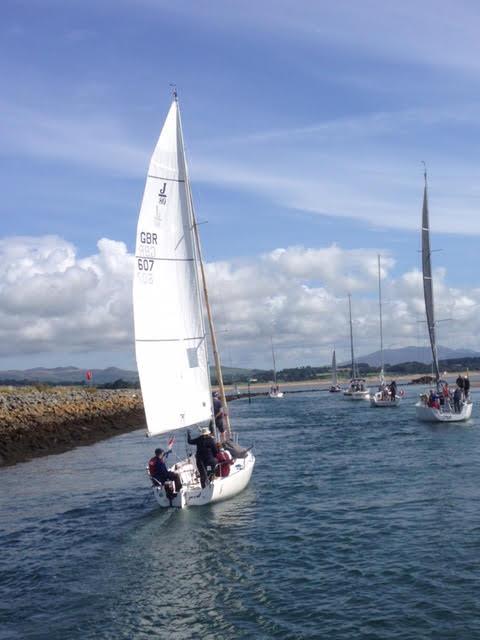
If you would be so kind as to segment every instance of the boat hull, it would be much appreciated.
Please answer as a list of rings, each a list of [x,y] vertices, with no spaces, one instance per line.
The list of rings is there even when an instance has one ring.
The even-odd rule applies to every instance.
[[[179,473],[183,484],[181,491],[170,501],[163,486],[155,486],[153,490],[155,498],[159,506],[165,508],[182,508],[200,506],[226,500],[236,495],[245,489],[249,482],[254,468],[255,460],[254,454],[250,450],[245,458],[237,459],[231,467],[230,474],[225,477],[217,477],[202,489],[193,459],[189,458],[174,465],[171,470]]]
[[[283,398],[284,396],[284,392],[278,391],[280,392],[269,392],[269,394],[268,394],[270,398],[275,399]]]
[[[370,398],[370,394],[368,390],[364,390],[366,391],[358,391],[352,392],[346,391],[342,394],[345,400],[356,401],[363,401],[367,400],[367,402]]]
[[[444,411],[426,406],[421,400],[415,404],[417,419],[424,422],[462,422],[467,420],[471,417],[473,405],[469,402],[464,403],[460,413],[457,413],[449,411]]]
[[[387,408],[398,407],[401,402],[401,398],[396,396],[395,400],[387,399],[382,399],[380,394],[376,393],[370,397],[370,403],[372,407],[383,407]]]
[[[330,393],[338,393],[342,392],[342,390],[340,386],[331,386],[329,390]]]

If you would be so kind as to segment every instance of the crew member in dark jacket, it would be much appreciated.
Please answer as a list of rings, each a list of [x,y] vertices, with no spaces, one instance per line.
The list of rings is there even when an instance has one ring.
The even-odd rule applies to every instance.
[[[224,415],[223,406],[221,401],[219,397],[219,393],[215,391],[212,395],[213,397],[213,410],[215,421],[215,426],[220,435],[220,439],[223,441],[225,438],[225,429],[223,419]]]
[[[148,466],[150,475],[153,479],[162,484],[169,479],[175,482],[175,489],[178,494],[182,486],[179,474],[168,469],[165,463],[165,459],[166,455],[165,451],[158,447],[155,451],[155,456],[150,459]]]
[[[216,457],[217,451],[215,440],[213,438],[208,427],[205,427],[200,429],[200,435],[195,438],[191,437],[190,431],[187,431],[188,439],[188,443],[196,445],[196,462],[199,473],[202,489],[207,485],[207,467],[211,467],[212,475],[214,471],[217,461]]]
[[[464,381],[464,390],[465,398],[468,398],[469,394],[470,385],[470,381],[468,377],[469,376],[465,376]]]
[[[391,400],[392,402],[395,401],[396,397],[397,387],[396,382],[394,379],[390,384],[389,386],[391,394]]]
[[[454,400],[454,410],[457,414],[461,412],[461,408],[462,390],[457,383],[456,389],[455,389],[453,398]]]

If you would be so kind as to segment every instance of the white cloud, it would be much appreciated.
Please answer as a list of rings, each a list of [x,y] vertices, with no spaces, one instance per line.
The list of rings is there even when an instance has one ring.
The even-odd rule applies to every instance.
[[[47,352],[85,351],[123,347],[130,345],[132,332],[130,293],[133,258],[127,253],[125,243],[102,239],[98,243],[98,254],[78,259],[74,245],[56,236],[37,237],[13,237],[0,240],[0,355],[5,356],[14,354]]]
[[[347,292],[352,292],[355,338],[357,355],[378,349],[377,250],[349,250],[333,245],[319,248],[295,246],[277,249],[257,257],[208,264],[207,269],[214,314],[225,363],[240,366],[270,366],[269,338],[274,333],[279,367],[326,363],[335,344],[341,358],[348,358]],[[101,238],[95,255],[79,258],[73,245],[55,235],[37,238],[15,237],[0,239],[0,357],[27,354],[44,354],[46,365],[50,354],[130,351],[133,343],[131,296],[133,257],[122,242]],[[395,259],[382,250],[382,276],[384,295],[384,329],[386,346],[424,345],[425,327],[417,321],[423,319],[422,277],[415,269],[393,278]],[[475,335],[480,331],[479,315],[480,289],[470,290],[449,286],[444,269],[435,271],[435,294],[438,318],[452,318],[456,321],[439,326],[439,342],[452,346],[477,347]],[[109,365],[104,360],[97,365]]]

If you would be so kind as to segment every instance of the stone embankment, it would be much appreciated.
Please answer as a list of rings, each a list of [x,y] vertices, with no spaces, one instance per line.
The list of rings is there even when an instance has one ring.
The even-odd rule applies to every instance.
[[[0,388],[0,466],[12,464],[39,456],[63,452],[76,446],[90,444],[111,436],[145,427],[145,418],[141,393],[137,390],[98,390],[94,388],[58,387],[44,389],[29,388]]]

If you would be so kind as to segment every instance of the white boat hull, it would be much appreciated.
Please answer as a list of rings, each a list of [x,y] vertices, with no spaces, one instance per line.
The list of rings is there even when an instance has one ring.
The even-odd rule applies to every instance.
[[[282,398],[284,397],[284,392],[278,391],[280,392],[269,392],[269,397],[273,399]]]
[[[155,486],[153,490],[156,501],[162,508],[182,508],[205,505],[228,499],[243,491],[249,482],[254,468],[255,460],[253,453],[249,451],[245,458],[237,459],[230,468],[230,474],[225,477],[216,477],[202,489],[198,473],[195,465],[194,458],[188,458],[174,465],[171,470],[179,473],[183,486],[179,493],[170,501],[163,486]]]
[[[370,403],[372,407],[385,407],[389,408],[394,407],[398,407],[401,402],[401,398],[397,396],[394,400],[390,399],[391,398],[386,399],[382,398],[382,393],[376,393],[370,397]]]
[[[369,390],[365,390],[363,391],[356,391],[352,392],[348,391],[344,391],[343,396],[345,400],[358,401],[364,400],[368,400],[370,399],[370,395]]]
[[[341,387],[337,385],[338,386],[332,386],[329,388],[329,392],[332,393],[338,393],[342,392],[342,391]]]
[[[416,410],[416,418],[425,422],[460,422],[468,420],[471,416],[473,407],[472,402],[465,402],[462,407],[460,413],[458,413],[451,411],[445,411],[431,407],[427,407],[421,400],[415,404]]]

